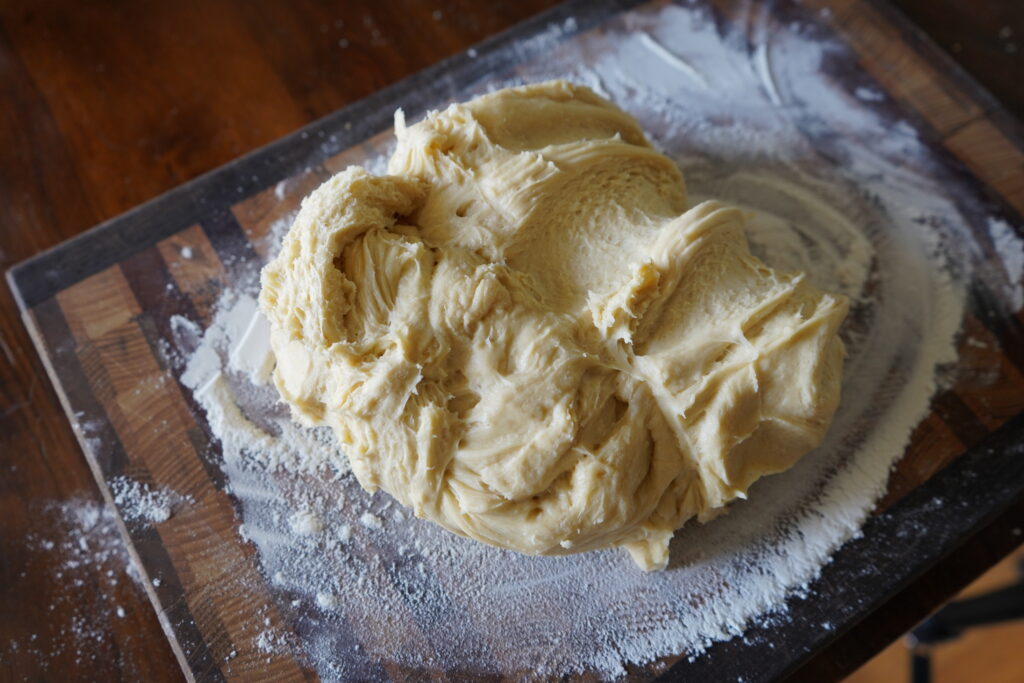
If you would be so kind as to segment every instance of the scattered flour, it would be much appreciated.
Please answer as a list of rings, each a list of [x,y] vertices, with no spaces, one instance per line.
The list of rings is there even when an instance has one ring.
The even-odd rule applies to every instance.
[[[879,102],[884,100],[885,96],[881,91],[871,88],[861,86],[857,86],[854,91],[855,96],[859,99],[866,102]]]
[[[139,522],[159,523],[170,519],[176,507],[194,503],[191,497],[181,495],[165,487],[153,489],[145,484],[124,476],[112,478],[109,483],[114,502],[126,523]]]
[[[384,525],[382,519],[378,516],[369,512],[365,512],[360,516],[359,520],[362,525],[369,529],[373,529],[378,530],[382,529]]]
[[[658,147],[680,163],[693,199],[719,197],[747,207],[751,247],[772,266],[805,270],[816,286],[849,294],[852,311],[842,333],[849,351],[842,402],[827,440],[789,472],[762,480],[729,514],[707,525],[690,524],[676,534],[668,571],[643,575],[618,551],[598,552],[564,558],[533,558],[471,542],[407,515],[387,495],[368,495],[356,484],[329,431],[295,425],[267,381],[273,366],[265,345],[266,325],[256,310],[256,271],[224,293],[211,326],[204,331],[183,317],[172,321],[175,346],[188,360],[181,382],[192,390],[221,446],[228,487],[238,502],[246,539],[253,543],[297,639],[267,625],[255,642],[264,653],[287,648],[300,654],[326,680],[375,678],[380,663],[539,677],[591,672],[608,679],[624,675],[627,667],[681,652],[695,658],[714,642],[742,635],[749,624],[785,621],[787,597],[805,593],[836,549],[855,536],[887,483],[890,469],[928,409],[940,367],[956,360],[954,341],[963,314],[965,285],[983,256],[970,246],[967,211],[987,210],[943,167],[910,125],[872,106],[885,96],[867,85],[845,92],[827,72],[832,59],[849,59],[841,45],[822,38],[810,21],[768,31],[763,15],[724,30],[705,6],[637,9],[597,31],[561,41],[577,29],[571,21],[510,49],[521,56],[515,81],[490,78],[457,95],[459,99],[519,82],[564,76],[589,85],[637,117]],[[989,228],[1018,300],[1024,266],[1020,239],[1007,224],[990,220]],[[528,59],[540,45],[548,48],[542,60]],[[278,199],[288,197],[287,185],[277,185]],[[367,164],[381,171],[383,154]]]
[[[144,597],[141,582],[118,529],[114,511],[101,502],[76,495],[67,500],[52,504],[39,513],[39,531],[26,536],[25,545],[29,552],[26,572],[37,562],[33,555],[49,556],[44,566],[55,566],[53,579],[71,588],[41,598],[54,600],[48,605],[53,617],[40,631],[0,642],[0,662],[4,661],[9,653],[22,652],[30,655],[38,671],[50,671],[54,677],[66,676],[68,666],[82,666],[99,661],[119,662],[118,666],[129,669],[136,663],[127,659],[131,653],[119,652],[113,647],[111,634],[114,620],[126,617],[126,610],[116,603],[122,599]],[[17,591],[18,579],[13,570],[8,576],[11,583],[4,588]],[[17,628],[9,633],[19,633]]]
[[[1019,310],[1024,308],[1024,239],[1005,221],[991,216],[988,221],[988,228],[996,254],[1001,261],[1006,272],[1008,296],[1013,310]]]
[[[316,596],[316,602],[321,608],[328,609],[336,607],[338,603],[337,598],[333,593],[319,592]]]
[[[291,528],[297,533],[304,535],[312,535],[320,533],[323,528],[323,524],[320,518],[315,512],[308,510],[302,510],[293,515],[291,521]]]
[[[257,635],[255,642],[257,648],[261,651],[267,653],[271,653],[277,651],[288,643],[271,630],[264,630]]]

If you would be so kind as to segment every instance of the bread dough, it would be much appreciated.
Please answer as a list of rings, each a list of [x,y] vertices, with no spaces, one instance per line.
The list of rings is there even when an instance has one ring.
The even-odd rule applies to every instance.
[[[263,270],[260,305],[271,323],[276,385],[299,421],[331,425],[364,489],[382,488],[423,517],[473,539],[530,554],[564,554],[623,545],[643,569],[665,568],[672,534],[690,518],[709,519],[763,475],[783,471],[821,441],[837,405],[844,349],[836,333],[848,307],[845,298],[815,290],[800,274],[775,272],[748,252],[741,211],[711,200],[688,210],[683,178],[675,163],[652,149],[635,120],[586,88],[559,81],[503,90],[433,113],[411,128],[396,116],[397,146],[384,177],[353,167],[331,178],[305,200],[278,257]]]

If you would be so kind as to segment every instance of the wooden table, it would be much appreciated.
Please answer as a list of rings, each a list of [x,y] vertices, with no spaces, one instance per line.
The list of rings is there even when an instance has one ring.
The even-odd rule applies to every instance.
[[[11,1],[0,6],[0,79],[4,87],[0,112],[0,268],[9,266],[468,46],[550,5],[550,0],[495,2],[486,7],[470,2],[246,2],[234,1],[80,5],[56,0],[44,3]],[[86,542],[102,546],[104,562],[80,562],[86,553],[69,543],[67,518],[60,510],[95,510],[100,499],[91,475],[26,333],[5,282],[0,299],[0,651],[0,678],[9,679],[180,680],[182,675],[152,608],[126,572],[126,555],[111,525],[100,524]],[[848,673],[1020,543],[1024,501],[1020,502],[797,673],[801,680],[832,680]],[[1024,7],[1006,0],[977,7],[965,0],[900,0],[899,5],[1019,117],[1024,117],[1024,93],[1015,81],[1024,63]]]

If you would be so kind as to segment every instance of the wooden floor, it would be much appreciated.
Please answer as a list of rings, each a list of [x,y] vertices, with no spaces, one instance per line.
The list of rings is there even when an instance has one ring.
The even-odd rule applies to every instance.
[[[960,639],[937,647],[933,654],[933,683],[955,683],[965,681],[975,681],[981,683],[1018,683],[1024,680],[1024,619],[969,632]],[[846,679],[846,683],[896,683],[909,680],[909,668],[907,648],[901,638]],[[979,594],[1008,585],[1019,578],[1021,564],[1024,560],[1024,545],[963,591],[959,597],[966,597]]]

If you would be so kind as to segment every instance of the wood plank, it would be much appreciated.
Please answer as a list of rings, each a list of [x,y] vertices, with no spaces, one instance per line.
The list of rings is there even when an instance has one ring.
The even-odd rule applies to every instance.
[[[332,175],[341,172],[351,165],[363,165],[368,160],[383,155],[394,141],[394,134],[393,129],[389,128],[360,143],[327,159],[323,163],[324,168]]]
[[[253,248],[263,261],[269,260],[269,252],[276,247],[272,240],[281,237],[298,211],[303,198],[319,186],[326,178],[326,174],[318,169],[310,169],[295,177],[283,180],[268,188],[232,206],[231,210],[238,222],[246,233]]]
[[[885,19],[871,3],[864,0],[810,0],[809,5],[825,11],[829,24],[859,55],[861,64],[884,88],[889,94],[921,115],[940,133],[948,134],[979,118],[984,112],[973,99],[959,89],[949,77],[926,59],[902,38],[901,29]]]
[[[104,482],[109,473],[124,471],[127,458],[123,447],[89,387],[88,375],[69,348],[72,334],[54,298],[37,305],[31,312],[26,312],[26,324],[41,349],[47,349],[50,337],[65,340],[64,353],[43,354],[42,358],[53,381],[66,414],[75,418],[72,422],[82,450],[97,482]],[[153,561],[155,556],[161,556],[162,546],[149,555],[149,564],[144,564],[139,557],[136,547],[129,543],[126,548],[143,583],[145,592],[156,609],[159,625],[170,634],[168,617],[172,618],[182,611],[177,607],[185,605],[182,600],[164,612],[160,612],[160,603],[149,580],[149,573],[155,566],[166,566],[169,562]],[[181,621],[182,627],[175,632],[176,638],[170,640],[171,648],[184,672],[188,672],[192,663],[209,664],[208,658],[204,658],[205,648],[186,655],[184,647],[188,642],[198,642],[202,639],[190,627],[190,622]],[[114,508],[109,488],[105,486],[100,490],[107,504]],[[119,531],[126,541],[130,537],[122,521]],[[143,605],[141,611],[148,613],[148,606]]]
[[[982,181],[993,188],[1012,206],[1020,213],[1024,213],[1024,152],[1019,148],[995,125],[986,118],[973,121],[948,135],[945,140],[946,146]]]
[[[941,417],[935,414],[930,414],[914,430],[904,454],[892,471],[885,493],[875,506],[875,513],[884,512],[943,468],[964,452],[964,445]]]
[[[964,324],[962,340],[958,351],[959,357],[957,365],[957,394],[990,431],[995,431],[1010,419],[1024,410],[1024,375],[1007,357],[1000,345],[1000,340],[973,315],[966,315]]]
[[[132,318],[140,314],[141,310],[127,286],[119,268],[111,267],[84,280],[74,288],[75,297],[69,301],[67,290],[58,295],[58,301],[68,301],[67,305],[61,306],[72,333],[76,339],[86,339],[99,338],[109,331],[127,325]]]
[[[229,498],[213,486],[188,433],[198,428],[175,380],[162,369],[150,352],[151,347],[133,314],[125,320],[124,311],[140,310],[119,268],[112,268],[62,292],[57,298],[70,323],[78,348],[93,351],[91,382],[118,435],[136,465],[149,471],[153,481],[195,501],[156,526],[161,544],[167,549],[190,612],[207,644],[221,644],[212,654],[232,674],[260,674],[270,680],[304,680],[305,672],[290,655],[283,653],[262,654],[255,642],[267,619],[275,632],[290,633],[257,568],[253,556],[237,536],[238,521]],[[106,314],[96,324],[82,320],[82,311],[93,312],[106,309],[118,311],[121,315]],[[112,326],[111,320],[122,320],[121,326]],[[240,656],[229,657],[236,650]]]
[[[159,242],[157,247],[161,256],[167,267],[177,289],[189,299],[200,319],[196,321],[208,324],[212,319],[213,308],[220,293],[222,279],[225,274],[225,270],[216,251],[199,225],[194,225]]]

